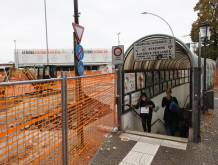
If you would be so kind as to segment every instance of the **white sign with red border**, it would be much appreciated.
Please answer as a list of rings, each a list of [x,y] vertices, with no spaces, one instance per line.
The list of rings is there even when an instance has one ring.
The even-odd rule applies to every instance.
[[[123,64],[124,58],[124,45],[120,45],[118,46],[113,46],[112,49],[112,64],[115,65],[119,64]]]
[[[83,35],[84,29],[84,27],[79,25],[75,23],[72,23],[73,29],[74,27],[74,32],[75,32],[78,43],[80,43]]]

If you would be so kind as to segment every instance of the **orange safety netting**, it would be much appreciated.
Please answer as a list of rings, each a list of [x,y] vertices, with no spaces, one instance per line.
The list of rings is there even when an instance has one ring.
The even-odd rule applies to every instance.
[[[48,82],[40,82],[34,83],[32,82],[24,84],[20,83],[0,86],[0,164],[62,164],[62,125],[62,99],[61,80],[60,79]],[[68,155],[68,160],[69,164],[88,164],[100,146],[103,142],[107,135],[116,124],[115,101],[115,74],[108,74],[106,75],[102,75],[79,78],[71,78],[67,79],[67,123],[68,141],[67,145]]]

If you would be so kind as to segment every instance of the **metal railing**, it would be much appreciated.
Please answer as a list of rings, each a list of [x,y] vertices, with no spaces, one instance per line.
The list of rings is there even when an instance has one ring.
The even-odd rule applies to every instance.
[[[102,74],[102,75],[68,78],[63,75],[62,78],[56,79],[25,81],[20,82],[0,83],[0,164],[77,164],[88,164],[108,134],[116,124],[115,101],[115,74]]]

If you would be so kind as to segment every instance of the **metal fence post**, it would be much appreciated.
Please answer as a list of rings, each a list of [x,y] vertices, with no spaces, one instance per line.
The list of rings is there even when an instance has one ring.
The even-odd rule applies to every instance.
[[[68,141],[67,143],[68,137],[68,131],[67,126],[68,128],[67,123],[68,125],[67,118],[67,81],[66,74],[62,72],[61,75],[62,78],[61,83],[61,90],[62,106],[62,157],[63,165],[68,165]]]

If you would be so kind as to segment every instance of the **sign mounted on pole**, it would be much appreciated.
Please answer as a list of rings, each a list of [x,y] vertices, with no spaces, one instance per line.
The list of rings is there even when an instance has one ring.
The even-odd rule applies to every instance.
[[[79,61],[77,65],[77,69],[79,76],[83,76],[84,70],[84,65],[82,61]]]
[[[112,49],[112,64],[115,65],[119,64],[123,64],[124,58],[124,45],[120,45],[118,46],[113,46]]]
[[[175,58],[175,40],[173,39],[169,39],[161,39],[149,40],[135,43],[134,46],[134,57],[135,61],[151,60],[166,59],[170,59]]]
[[[73,29],[74,27],[74,32],[75,32],[78,43],[80,43],[83,35],[84,29],[84,27],[79,25],[75,23],[72,23]]]
[[[76,55],[78,60],[83,60],[84,54],[83,47],[79,44],[77,45],[76,46]]]

